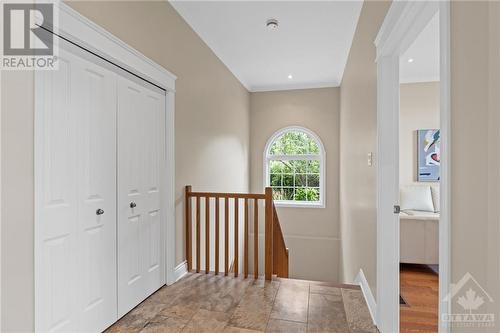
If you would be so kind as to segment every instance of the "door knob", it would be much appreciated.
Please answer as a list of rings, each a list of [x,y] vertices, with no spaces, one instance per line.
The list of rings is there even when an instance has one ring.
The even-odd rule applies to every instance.
[[[100,215],[104,214],[104,210],[100,209],[97,209],[96,211],[96,215]]]
[[[130,208],[135,208],[137,206],[135,202],[131,202],[130,204]]]
[[[394,214],[400,214],[401,210],[400,206],[398,205],[394,205]]]

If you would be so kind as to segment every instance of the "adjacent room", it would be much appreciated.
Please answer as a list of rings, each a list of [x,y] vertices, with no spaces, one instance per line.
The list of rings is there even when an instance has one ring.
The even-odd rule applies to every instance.
[[[400,59],[400,108],[399,131],[399,162],[400,204],[400,274],[401,332],[438,332],[439,252],[440,178],[440,116],[439,47],[439,16],[435,15]]]

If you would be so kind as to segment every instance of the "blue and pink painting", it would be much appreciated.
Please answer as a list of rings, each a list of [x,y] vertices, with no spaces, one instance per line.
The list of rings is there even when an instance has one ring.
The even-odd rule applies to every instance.
[[[418,182],[438,182],[440,179],[440,129],[427,129],[425,130],[418,130],[417,140],[418,142],[418,163],[417,167],[418,173]]]

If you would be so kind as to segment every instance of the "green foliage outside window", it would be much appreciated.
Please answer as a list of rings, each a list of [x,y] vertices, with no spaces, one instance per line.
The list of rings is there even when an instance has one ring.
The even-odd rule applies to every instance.
[[[307,133],[298,131],[291,131],[285,133],[274,141],[270,149],[270,155],[278,156],[303,155],[309,155],[306,159],[276,159],[270,160],[269,169],[269,183],[273,190],[273,196],[275,200],[307,201],[312,202],[320,202],[320,150],[318,144]],[[317,157],[311,155],[317,155]]]
[[[301,189],[296,189],[295,196],[295,200],[298,201],[319,201],[319,189],[311,188],[299,188]]]
[[[291,131],[285,133],[276,140],[274,142],[270,150],[270,155],[292,155],[315,154],[319,154],[320,150],[316,142],[310,136],[303,132],[295,131]]]

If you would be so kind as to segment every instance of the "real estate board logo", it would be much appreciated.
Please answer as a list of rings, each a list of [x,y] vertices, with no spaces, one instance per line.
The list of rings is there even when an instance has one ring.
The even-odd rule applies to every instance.
[[[54,35],[54,24],[56,17],[56,6],[52,3],[3,2],[2,7],[3,30],[2,37],[2,50],[1,69],[10,70],[55,69],[57,64],[56,45],[56,39]]]
[[[449,305],[450,313],[443,313],[442,318],[443,322],[447,323],[451,327],[495,327],[495,317],[494,313],[489,313],[486,309],[495,302],[492,298],[470,273],[466,273],[457,284],[451,284],[451,290],[443,300]]]

